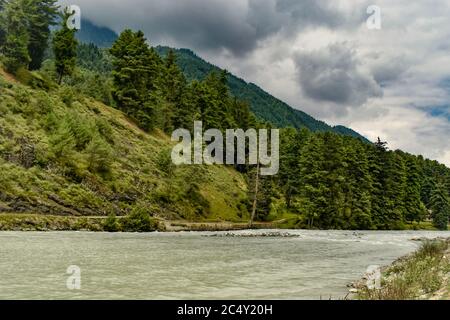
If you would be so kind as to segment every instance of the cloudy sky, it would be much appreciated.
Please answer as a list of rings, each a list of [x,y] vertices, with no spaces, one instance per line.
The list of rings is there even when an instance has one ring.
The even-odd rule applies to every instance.
[[[378,136],[387,141],[392,149],[399,148],[412,153],[424,155],[450,165],[450,2],[446,0],[420,0],[412,2],[405,0],[329,0],[116,0],[71,0],[69,4],[78,4],[81,8],[83,16],[100,25],[109,27],[118,32],[127,27],[144,30],[151,43],[190,48],[209,61],[257,85],[291,105],[331,124],[344,124],[373,140]],[[381,10],[381,30],[368,29],[366,22],[370,15],[366,9],[371,5],[377,5]]]

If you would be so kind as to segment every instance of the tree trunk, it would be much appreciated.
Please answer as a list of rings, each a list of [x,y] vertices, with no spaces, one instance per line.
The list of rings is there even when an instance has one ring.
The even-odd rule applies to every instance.
[[[260,164],[258,160],[256,174],[255,191],[253,203],[251,219],[249,223],[249,228],[252,228],[256,214],[257,206],[257,200],[259,189],[259,174]]]

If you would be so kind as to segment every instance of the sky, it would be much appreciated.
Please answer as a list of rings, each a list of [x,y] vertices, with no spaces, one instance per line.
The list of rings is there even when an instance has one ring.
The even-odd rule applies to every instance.
[[[205,59],[262,88],[290,105],[330,124],[348,126],[374,141],[378,137],[388,142],[391,149],[400,149],[415,154],[421,154],[450,166],[450,1],[444,0],[376,0],[372,1],[358,0],[129,0],[65,0],[62,2],[79,5],[83,16],[98,25],[108,27],[118,32],[126,28],[143,30],[152,45],[167,45],[179,48],[189,48]],[[381,29],[368,28],[367,21],[373,14],[366,11],[371,4],[380,7]]]

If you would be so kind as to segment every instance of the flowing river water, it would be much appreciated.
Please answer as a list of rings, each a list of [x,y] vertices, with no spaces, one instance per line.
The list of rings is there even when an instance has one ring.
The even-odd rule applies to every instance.
[[[0,299],[317,299],[342,298],[348,293],[347,284],[360,278],[371,265],[388,265],[396,259],[417,249],[420,243],[410,239],[422,237],[450,237],[450,232],[430,232],[420,231],[398,232],[308,231],[300,230],[280,231],[297,237],[259,237],[268,230],[232,232],[236,235],[255,235],[255,237],[227,237],[225,232],[131,234],[127,233],[51,232],[0,232]],[[79,266],[81,289],[68,290],[67,281],[71,275],[66,273],[69,266]]]

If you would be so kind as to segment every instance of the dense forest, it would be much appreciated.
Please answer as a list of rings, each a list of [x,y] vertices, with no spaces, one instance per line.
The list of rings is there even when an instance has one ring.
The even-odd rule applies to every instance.
[[[110,48],[102,49],[92,44],[77,43],[75,30],[70,30],[64,22],[53,33],[50,27],[60,20],[64,21],[54,0],[0,0],[0,50],[2,64],[7,72],[14,75],[16,79],[34,90],[49,93],[57,93],[71,108],[73,96],[67,92],[94,99],[121,111],[134,123],[147,133],[162,132],[167,138],[175,128],[192,129],[194,121],[201,120],[205,130],[212,128],[223,130],[230,128],[281,128],[280,173],[272,177],[259,177],[255,167],[249,165],[227,168],[244,176],[247,193],[240,210],[247,213],[254,209],[258,220],[266,222],[288,216],[291,227],[330,229],[403,229],[422,221],[431,220],[436,228],[447,229],[450,215],[450,169],[437,162],[396,150],[390,150],[387,143],[381,140],[370,143],[349,133],[347,128],[337,128],[335,132],[324,130],[312,130],[305,125],[283,127],[283,120],[261,121],[261,115],[254,113],[252,97],[234,93],[229,73],[215,69],[201,77],[193,76],[193,71],[188,73],[186,63],[180,65],[176,51],[151,47],[142,31],[124,30]],[[100,180],[111,180],[113,147],[108,141],[108,124],[95,125],[96,135],[91,133],[92,128],[76,127],[76,120],[64,118],[64,125],[46,115],[46,126],[55,132],[49,142],[54,157],[44,162],[33,162],[28,167],[41,166],[45,170],[51,170],[53,161],[69,169],[63,174],[75,183],[84,184],[86,175],[80,174],[72,149],[89,154],[90,161],[85,170]],[[173,201],[192,201],[199,209],[193,213],[201,216],[209,205],[198,191],[198,186],[187,189]],[[170,158],[159,158],[158,162],[168,181],[175,179],[171,174]],[[153,207],[148,207],[146,213],[152,215]],[[0,152],[5,161],[9,161],[4,152]],[[257,205],[252,208],[254,198]]]

